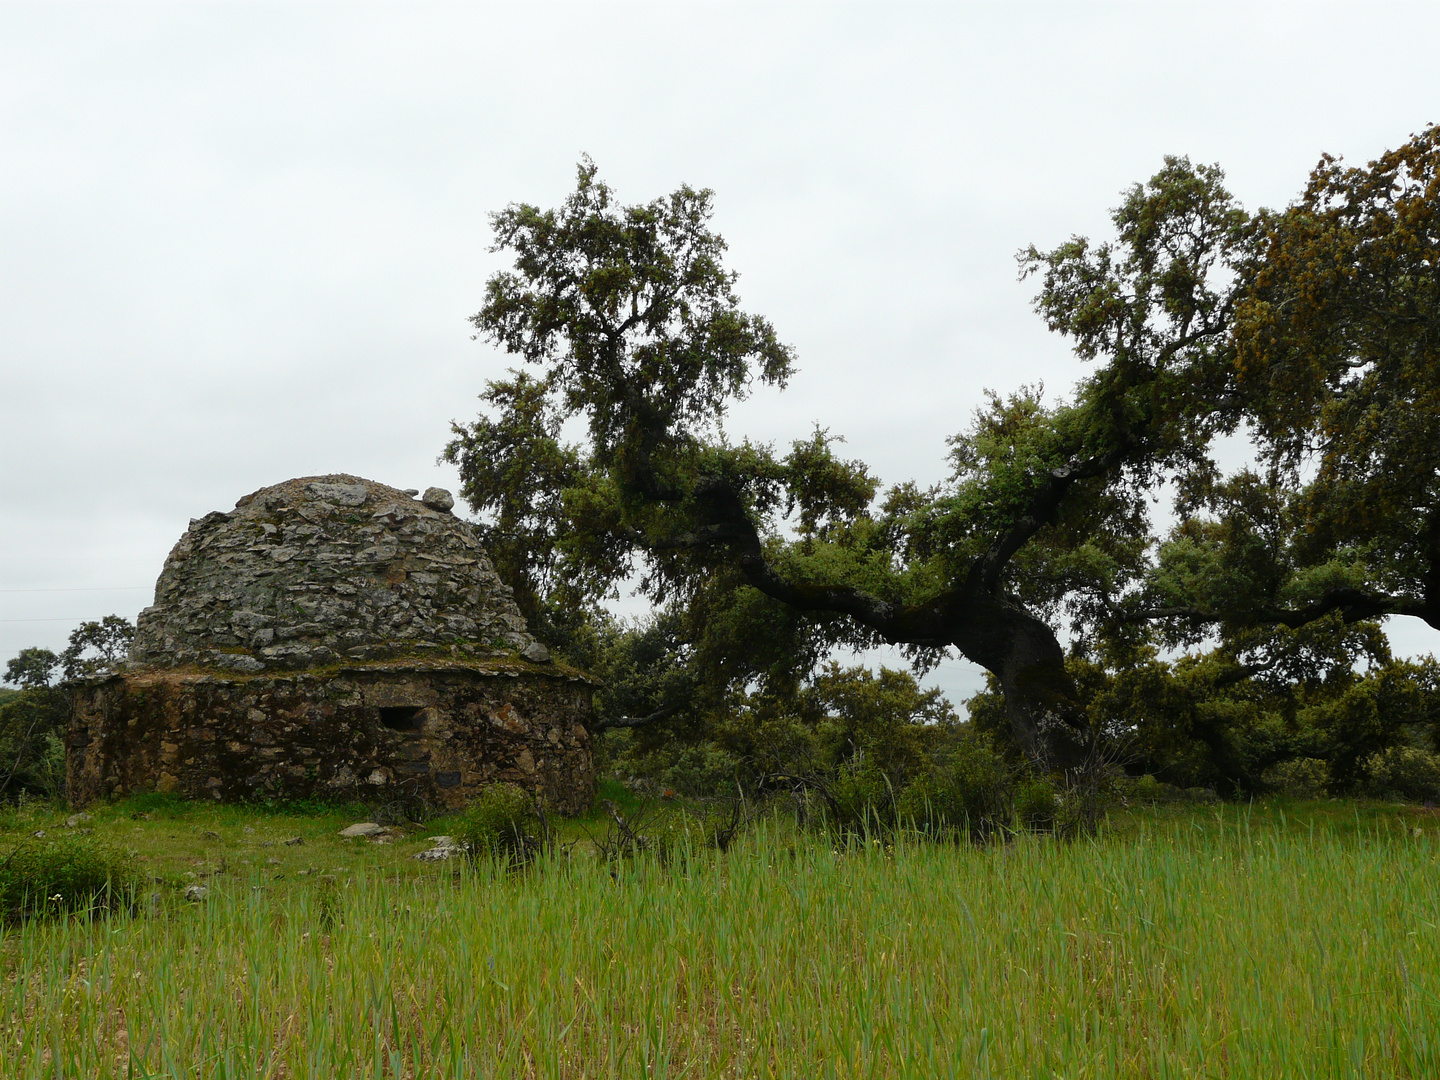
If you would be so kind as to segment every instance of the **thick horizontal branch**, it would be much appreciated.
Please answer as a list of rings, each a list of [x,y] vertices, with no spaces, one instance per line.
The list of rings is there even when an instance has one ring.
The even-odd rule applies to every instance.
[[[695,487],[695,499],[707,523],[665,538],[643,541],[642,545],[656,552],[724,544],[736,555],[736,565],[749,584],[771,598],[803,611],[847,615],[890,641],[909,644],[942,646],[952,643],[946,631],[944,606],[954,606],[955,596],[948,596],[940,602],[917,606],[898,605],[850,586],[795,583],[782,576],[765,556],[762,540],[737,490],[725,479],[709,477]]]
[[[1346,624],[1392,615],[1406,615],[1420,618],[1440,629],[1440,613],[1430,604],[1400,597],[1368,594],[1359,590],[1346,588],[1328,591],[1320,600],[1302,607],[1290,609],[1267,605],[1260,605],[1246,611],[1219,612],[1192,606],[1169,606],[1140,609],[1120,614],[1121,622],[1135,622],[1169,618],[1184,618],[1193,622],[1275,624],[1297,629],[1337,611]]]
[[[656,723],[673,716],[680,711],[680,706],[672,704],[661,708],[647,715],[636,717],[620,717],[608,719],[597,719],[593,724],[593,730],[597,732],[614,729],[634,728]]]

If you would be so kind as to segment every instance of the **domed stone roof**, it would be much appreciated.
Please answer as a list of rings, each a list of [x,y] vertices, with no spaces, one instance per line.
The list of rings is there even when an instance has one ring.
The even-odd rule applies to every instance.
[[[295,479],[262,489],[239,500],[231,513],[214,512],[193,521],[173,549],[157,582],[154,605],[141,612],[130,656],[132,666],[206,666],[242,672],[322,666],[350,660],[376,660],[411,654],[488,655],[494,650],[520,650],[528,659],[545,660],[544,648],[533,641],[507,587],[500,582],[471,525],[453,516],[449,493],[432,488],[419,500],[411,493],[346,474]]]

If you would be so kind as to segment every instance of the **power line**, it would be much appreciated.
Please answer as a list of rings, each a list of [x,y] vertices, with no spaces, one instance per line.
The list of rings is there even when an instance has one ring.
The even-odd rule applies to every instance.
[[[73,618],[4,619],[0,619],[0,623],[26,623],[49,622],[80,622],[95,621],[84,617],[75,617]]]
[[[38,589],[0,589],[0,594],[40,593],[77,592],[113,591],[135,591],[148,590],[153,586],[117,587],[56,588]]]

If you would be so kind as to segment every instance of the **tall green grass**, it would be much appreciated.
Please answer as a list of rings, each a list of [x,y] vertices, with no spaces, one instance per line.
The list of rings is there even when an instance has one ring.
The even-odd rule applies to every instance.
[[[1029,836],[983,850],[933,844],[833,847],[770,823],[725,856],[701,855],[666,868],[644,858],[609,866],[582,857],[511,875],[480,868],[403,881],[375,872],[344,886],[327,879],[278,895],[258,881],[215,887],[203,904],[96,920],[24,924],[5,930],[0,1075],[6,1077],[1234,1077],[1440,1077],[1440,846],[1432,830],[1386,827],[1308,831],[1253,824],[1229,808],[1155,826],[1134,835],[1066,844]]]

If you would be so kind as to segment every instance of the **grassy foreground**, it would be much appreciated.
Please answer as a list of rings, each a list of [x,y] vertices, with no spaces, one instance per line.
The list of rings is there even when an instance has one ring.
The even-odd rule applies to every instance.
[[[771,821],[729,854],[666,870],[645,860],[611,869],[582,854],[516,877],[406,859],[422,842],[381,846],[333,839],[334,820],[316,820],[309,843],[286,847],[266,834],[300,833],[296,823],[210,807],[169,821],[96,820],[97,831],[164,836],[182,864],[225,865],[202,903],[143,904],[134,915],[12,925],[0,941],[0,1077],[903,1077],[1436,1077],[1440,1062],[1440,820],[1415,812],[1318,804],[1311,810],[1210,808],[1124,817],[1096,839],[1066,845],[1032,837],[984,850],[930,845],[862,846],[844,852]]]

